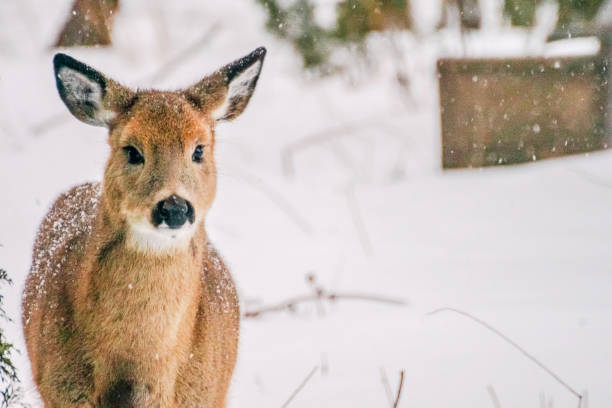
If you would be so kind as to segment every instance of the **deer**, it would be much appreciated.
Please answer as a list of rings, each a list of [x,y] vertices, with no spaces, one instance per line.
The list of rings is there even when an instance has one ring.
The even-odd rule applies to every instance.
[[[240,318],[239,300],[233,279],[221,256],[207,238],[205,217],[215,198],[217,175],[214,154],[216,123],[237,118],[245,109],[254,91],[267,50],[261,46],[242,58],[228,64],[189,87],[178,91],[132,90],[68,55],[57,53],[53,59],[56,84],[61,99],[74,117],[88,124],[107,128],[110,151],[101,183],[81,184],[60,195],[43,219],[34,244],[32,262],[22,297],[22,322],[33,378],[45,408],[74,407],[86,408],[143,407],[224,407],[237,355]]]

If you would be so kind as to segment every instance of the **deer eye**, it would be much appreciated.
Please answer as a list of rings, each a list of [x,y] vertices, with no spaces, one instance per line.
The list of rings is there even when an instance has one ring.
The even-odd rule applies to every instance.
[[[127,157],[128,163],[133,165],[137,165],[145,163],[144,162],[144,158],[136,148],[132,146],[127,146],[123,148],[123,149]]]
[[[192,155],[192,161],[198,163],[202,163],[203,159],[203,150],[204,146],[202,145],[198,145],[195,149]]]

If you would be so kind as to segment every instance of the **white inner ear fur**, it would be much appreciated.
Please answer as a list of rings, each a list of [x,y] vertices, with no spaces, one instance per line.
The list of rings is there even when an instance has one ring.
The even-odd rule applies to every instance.
[[[67,67],[62,67],[58,72],[58,76],[67,91],[65,97],[69,104],[83,104],[87,102],[94,106],[94,116],[88,119],[87,122],[94,125],[104,126],[108,123],[115,117],[115,113],[109,110],[104,109],[102,104],[103,94],[100,84],[79,72]]]
[[[248,97],[253,91],[251,85],[260,72],[262,64],[262,60],[259,60],[238,75],[229,83],[227,95],[222,105],[213,112],[213,119],[218,120],[224,118],[228,113],[228,109],[230,108],[232,99],[243,97]]]

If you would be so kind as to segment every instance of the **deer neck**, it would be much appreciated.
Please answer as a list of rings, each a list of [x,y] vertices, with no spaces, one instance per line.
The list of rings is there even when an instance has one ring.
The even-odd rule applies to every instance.
[[[76,310],[85,331],[105,332],[107,339],[116,336],[117,342],[111,341],[107,346],[113,351],[132,345],[151,348],[150,353],[157,354],[156,349],[165,347],[170,349],[179,334],[180,326],[195,320],[195,311],[200,292],[200,284],[206,240],[204,226],[200,225],[190,242],[185,248],[162,253],[139,251],[127,244],[127,226],[123,224],[116,225],[111,222],[112,216],[102,199],[90,240],[87,246],[86,262],[89,266],[79,278],[76,304],[81,310]]]

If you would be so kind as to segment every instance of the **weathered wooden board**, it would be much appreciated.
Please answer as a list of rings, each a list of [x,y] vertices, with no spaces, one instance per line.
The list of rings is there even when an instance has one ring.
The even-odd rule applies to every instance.
[[[475,167],[512,164],[608,148],[609,138],[605,126],[607,111],[607,60],[601,56],[568,58],[480,59],[442,59],[438,61],[442,140],[442,163],[444,168]]]

